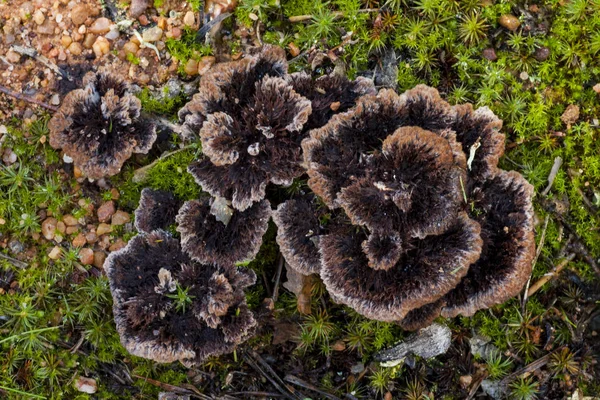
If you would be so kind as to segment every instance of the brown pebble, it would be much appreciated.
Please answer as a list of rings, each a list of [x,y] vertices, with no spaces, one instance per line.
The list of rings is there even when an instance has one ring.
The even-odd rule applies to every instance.
[[[125,247],[126,246],[126,242],[119,238],[116,242],[111,245],[110,244],[109,251],[111,251],[111,252],[119,250]]]
[[[48,256],[50,259],[55,260],[59,259],[62,253],[62,249],[58,246],[56,246],[49,252]]]
[[[65,215],[64,215],[62,219],[64,223],[68,226],[73,226],[78,225],[78,220],[73,216],[69,214]]]
[[[56,233],[57,225],[58,222],[56,218],[51,217],[46,219],[42,222],[41,230],[42,234],[47,240],[51,240],[54,239]]]
[[[184,68],[185,73],[190,76],[193,76],[198,74],[198,61],[191,59],[189,59],[185,65]]]
[[[73,239],[72,244],[75,247],[82,247],[87,244],[86,236],[82,233],[80,233]]]
[[[90,244],[96,243],[98,240],[98,235],[94,232],[89,232],[85,234],[85,235],[87,242]]]
[[[112,226],[108,224],[104,223],[100,223],[96,229],[96,234],[97,236],[101,236],[112,231]]]
[[[99,35],[102,35],[109,32],[110,30],[111,22],[108,18],[102,17],[97,19],[96,19],[92,25],[88,28],[88,32]]]
[[[511,14],[503,14],[499,19],[499,24],[507,29],[511,31],[516,31],[520,25],[520,22],[518,18]]]
[[[71,18],[72,22],[75,26],[79,26],[83,24],[89,16],[90,14],[90,10],[88,5],[82,4],[78,4],[72,9],[71,14]]]
[[[116,225],[122,225],[130,221],[131,218],[130,218],[129,214],[123,211],[119,210],[120,211],[116,211],[112,217],[111,221],[111,225],[115,226]]]
[[[99,221],[102,222],[107,222],[112,216],[115,212],[116,210],[114,201],[111,200],[104,203],[98,208],[97,215]]]
[[[300,54],[300,50],[298,46],[293,42],[288,43],[288,47],[290,54],[292,57],[296,57]]]
[[[111,199],[114,200],[118,200],[120,198],[120,194],[119,190],[115,188],[111,188],[110,192],[111,194]]]
[[[82,248],[79,252],[79,258],[82,264],[87,265],[92,265],[94,260],[94,253],[92,249],[88,248]]]
[[[600,83],[598,83],[594,85],[593,88],[593,89],[596,93],[600,94]]]
[[[106,258],[106,254],[102,251],[97,251],[95,252],[94,253],[94,258],[93,265],[98,268],[101,269],[103,268],[103,265]]]
[[[56,229],[61,233],[65,233],[66,231],[66,224],[62,221],[58,221],[56,225]]]
[[[550,55],[550,50],[548,47],[543,46],[536,49],[533,56],[537,61],[545,61]]]
[[[492,48],[488,48],[484,49],[482,54],[484,58],[490,61],[495,61],[497,60],[497,56],[494,49]]]

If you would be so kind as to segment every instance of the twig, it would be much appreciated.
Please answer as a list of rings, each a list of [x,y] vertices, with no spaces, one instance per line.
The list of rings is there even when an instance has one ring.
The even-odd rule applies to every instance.
[[[227,395],[238,396],[244,396],[244,398],[249,398],[250,396],[255,397],[271,398],[276,397],[284,397],[282,394],[278,393],[265,392],[255,391],[246,391],[244,392],[230,392],[226,393]]]
[[[292,16],[288,19],[290,23],[302,22],[307,21],[312,19],[315,17],[311,14],[307,14],[305,15]],[[367,9],[363,9],[357,10],[357,12],[362,13],[380,12],[380,8],[369,8]],[[342,17],[344,16],[344,12],[340,11],[336,11],[331,14],[336,18]]]
[[[148,171],[158,164],[161,161],[169,157],[189,149],[193,147],[193,145],[188,145],[184,147],[164,154],[151,163],[145,166],[135,170],[133,174],[132,180],[134,183],[138,183],[143,182],[146,178]]]
[[[547,273],[531,286],[527,292],[527,297],[530,297],[538,291],[541,287],[552,279],[560,273],[565,267],[568,263],[574,259],[576,253],[571,253],[564,259],[560,263],[555,266],[551,272]]]
[[[466,400],[472,400],[476,394],[484,379],[486,379],[489,375],[487,371],[485,371],[482,375],[477,378],[477,379],[472,385]]]
[[[28,56],[43,64],[55,73],[72,82],[72,77],[64,70],[60,68],[55,64],[50,61],[49,59],[44,56],[39,54],[35,49],[27,47],[16,45],[12,45],[12,50],[22,55]]]
[[[542,367],[548,363],[552,355],[562,350],[565,346],[561,346],[553,351],[553,352],[546,355],[531,363],[519,370],[507,376],[501,380],[500,384],[505,387],[512,381],[518,377],[526,373],[532,372]]]
[[[15,267],[22,268],[27,268],[28,266],[28,264],[26,263],[6,255],[2,253],[0,253],[0,258],[1,258],[9,262],[15,266]]]
[[[12,97],[16,98],[18,100],[24,101],[29,103],[34,104],[47,109],[55,113],[59,109],[56,107],[51,105],[22,94],[15,92],[8,88],[0,85],[0,92]]]
[[[199,395],[188,389],[181,387],[169,384],[135,374],[132,374],[133,377],[139,379],[143,380],[150,384],[160,388],[168,391],[197,397],[203,400],[211,400],[211,397],[204,395]]]
[[[548,194],[551,189],[555,179],[558,173],[563,162],[563,159],[559,156],[558,155],[555,159],[549,175],[547,179],[548,183],[547,187],[543,190],[541,194],[544,196]]]
[[[522,304],[522,309],[524,313],[526,305],[528,298],[528,293],[533,273],[535,267],[544,245],[546,233],[550,217],[548,213],[545,218],[542,233],[540,239],[534,259],[532,263],[532,271],[526,284]]]
[[[307,382],[306,382],[299,378],[292,375],[285,375],[284,380],[288,382],[298,386],[302,388],[310,390],[317,393],[324,398],[332,400],[341,400],[341,399],[331,394],[321,390],[315,386]]]
[[[585,260],[592,268],[599,277],[600,275],[600,268],[590,253],[583,241],[577,233],[575,229],[567,221],[561,214],[557,212],[547,199],[541,197],[537,197],[536,200],[547,212],[551,212],[555,217],[563,226],[573,237],[575,243],[573,245],[576,252],[582,256]]]
[[[279,253],[276,274],[274,278],[274,282],[273,293],[272,298],[274,302],[276,302],[278,298],[279,290],[279,285],[281,277],[283,267],[284,263],[284,258],[281,253]]]
[[[261,374],[286,398],[292,400],[300,400],[305,398],[307,396],[299,395],[295,389],[286,385],[266,362],[254,351],[252,350],[242,353],[246,362],[254,369]]]
[[[213,27],[220,23],[224,20],[232,15],[231,13],[224,13],[219,15],[214,19],[203,25],[198,31],[196,35],[196,41],[200,41]]]

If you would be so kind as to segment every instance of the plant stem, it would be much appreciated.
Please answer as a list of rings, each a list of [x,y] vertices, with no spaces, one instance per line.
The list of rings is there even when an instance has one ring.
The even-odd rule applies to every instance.
[[[0,344],[4,343],[5,342],[13,340],[21,336],[22,336],[33,333],[39,333],[52,330],[58,329],[62,326],[56,326],[52,327],[44,328],[32,330],[20,333],[20,334],[10,336],[1,340],[0,339]]]

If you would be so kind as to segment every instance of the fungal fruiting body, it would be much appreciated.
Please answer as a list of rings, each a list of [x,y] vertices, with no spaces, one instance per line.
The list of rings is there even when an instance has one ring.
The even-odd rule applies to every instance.
[[[305,74],[287,74],[288,67],[283,49],[271,46],[264,46],[259,50],[251,53],[241,60],[219,64],[202,77],[198,94],[178,113],[183,125],[183,137],[189,140],[201,139],[204,157],[191,165],[188,170],[205,191],[216,197],[221,197],[230,201],[233,208],[243,211],[264,198],[267,184],[287,186],[304,173],[301,142],[307,135],[309,129],[321,126],[333,115],[352,107],[359,96],[375,92],[372,81],[362,78],[352,82],[345,77],[327,76],[315,79]]]
[[[83,78],[83,88],[72,91],[65,97],[60,108],[49,122],[50,144],[54,149],[62,149],[66,155],[72,159],[75,166],[79,167],[84,175],[91,179],[96,179],[117,174],[121,169],[125,161],[135,153],[147,154],[156,139],[156,133],[154,124],[141,116],[141,101],[130,92],[129,85],[118,76],[105,72],[90,72]]]
[[[435,89],[421,85],[401,95],[386,89],[359,98],[355,108],[331,117],[328,123],[312,131],[302,144],[311,189],[326,204],[320,208],[305,200],[293,199],[279,206],[274,216],[278,229],[278,241],[290,266],[303,274],[318,272],[333,298],[372,319],[397,322],[409,330],[427,325],[438,316],[472,315],[476,310],[500,303],[517,294],[529,276],[534,251],[532,198],[533,189],[520,174],[499,169],[497,163],[504,150],[504,137],[499,131],[502,122],[487,108],[475,110],[469,105],[451,106],[442,100]],[[337,216],[324,225],[320,222],[325,207]]]
[[[130,240],[126,247],[110,254],[104,265],[109,280],[114,302],[113,309],[116,325],[123,345],[132,354],[159,362],[181,361],[187,367],[203,362],[207,357],[231,352],[252,334],[256,322],[246,303],[244,289],[255,282],[255,274],[250,270],[233,266],[220,266],[196,262],[182,251],[179,241],[165,231],[157,230],[150,233],[142,233]]]

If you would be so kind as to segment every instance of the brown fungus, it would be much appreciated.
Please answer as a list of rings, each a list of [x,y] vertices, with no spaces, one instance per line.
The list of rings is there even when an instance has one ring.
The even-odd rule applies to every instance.
[[[137,231],[148,233],[158,229],[165,230],[175,223],[175,218],[182,203],[176,199],[172,193],[159,190],[155,190],[148,188],[144,188],[141,193],[139,204],[135,212],[135,227]]]
[[[176,218],[177,224],[177,230],[181,235],[181,246],[194,260],[204,263],[213,263],[219,265],[229,265],[239,261],[253,258],[258,252],[262,243],[262,238],[266,231],[271,214],[270,203],[266,200],[256,203],[244,211],[235,210],[225,219],[219,217],[213,207],[218,199],[188,200],[181,208]]]
[[[304,131],[307,132],[312,129],[319,128],[326,124],[330,120],[332,116],[338,113],[344,112],[355,106],[357,100],[360,96],[368,94],[376,94],[377,92],[372,80],[363,77],[359,77],[353,81],[342,75],[338,74],[331,74],[322,76],[315,79],[310,75],[304,72],[299,72],[288,75],[287,79],[292,85],[295,91],[311,101],[312,112],[307,122],[304,127]]]
[[[345,214],[349,220],[326,232],[321,229],[309,242],[303,236],[306,230],[314,230],[320,217],[316,207],[289,201],[277,210],[275,220],[281,232],[278,240],[289,263],[304,273],[319,272],[332,298],[373,319],[396,322],[407,329],[416,329],[431,323],[437,316],[472,315],[476,310],[500,303],[517,294],[530,274],[534,248],[533,234],[532,187],[518,173],[499,170],[497,163],[504,150],[504,136],[498,132],[502,122],[487,109],[473,110],[471,105],[449,106],[434,89],[421,85],[401,95],[388,90],[359,98],[355,109],[333,116],[323,128],[314,129],[303,143],[310,187],[335,212]],[[320,253],[320,264],[319,271],[305,267],[306,261],[316,259],[312,243]]]
[[[303,173],[301,148],[302,130],[311,112],[311,102],[296,92],[282,76],[288,71],[283,50],[267,45],[263,50],[238,61],[220,64],[203,77],[199,93],[194,98],[180,113],[185,129],[200,137],[205,158],[190,165],[188,169],[203,189],[212,195],[230,200],[234,208],[242,211],[264,198],[267,184],[288,185]]]
[[[72,91],[64,99],[60,108],[49,122],[49,142],[54,149],[61,149],[88,178],[96,179],[117,174],[126,160],[136,153],[147,154],[156,139],[156,133],[154,124],[141,116],[141,102],[129,91],[129,85],[118,76],[105,72],[90,72],[83,78],[83,88]]]
[[[256,278],[252,271],[232,266],[220,267],[210,264],[201,264],[191,259],[181,249],[178,241],[165,232],[160,230],[148,234],[143,233],[131,239],[126,247],[110,254],[104,265],[109,280],[114,302],[113,309],[116,325],[123,345],[131,354],[160,362],[180,361],[188,367],[204,361],[207,357],[231,352],[239,344],[248,338],[256,325],[252,312],[248,309],[245,298],[244,289],[254,283]]]

